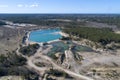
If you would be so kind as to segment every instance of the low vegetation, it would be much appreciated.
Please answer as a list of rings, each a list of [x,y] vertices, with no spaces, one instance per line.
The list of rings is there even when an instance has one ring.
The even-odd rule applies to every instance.
[[[47,74],[58,77],[61,77],[73,79],[74,78],[70,76],[66,73],[65,72],[53,69],[49,69],[51,70],[47,72]]]
[[[38,48],[40,47],[39,44],[31,44],[33,45],[24,46],[26,47],[21,47],[19,51],[20,52],[24,55],[30,56],[35,54]]]
[[[71,40],[71,38],[70,37],[66,37],[62,36],[63,37],[59,39],[62,40]]]
[[[0,22],[0,27],[1,25],[5,25],[7,24],[1,21]]]
[[[15,53],[10,53],[6,55],[3,55],[5,54],[0,55],[0,66],[8,67],[17,66],[25,65],[26,63],[26,59],[21,56],[19,56]]]
[[[0,76],[7,76],[11,75],[16,76],[22,76],[26,79],[24,80],[38,80],[38,75],[34,72],[30,70],[26,67],[25,68],[26,62],[27,60],[21,56],[17,55],[14,51],[13,53],[9,53],[5,55],[3,54],[4,55],[0,55]]]
[[[37,62],[36,64],[35,62],[35,65],[41,67],[45,67],[46,66],[45,63],[41,62]]]

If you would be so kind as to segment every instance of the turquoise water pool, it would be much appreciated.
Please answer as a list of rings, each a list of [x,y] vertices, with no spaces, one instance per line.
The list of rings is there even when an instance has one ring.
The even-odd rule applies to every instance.
[[[70,45],[71,46],[74,46],[72,49],[73,52],[93,52],[93,50],[89,47],[76,44],[71,41],[67,41],[67,43],[65,43],[61,41],[58,42],[55,42],[50,44],[54,47],[51,49],[52,50],[48,52],[48,56],[50,56],[50,57],[59,52],[62,54],[66,51],[64,50],[69,50]]]
[[[29,37],[29,41],[38,42],[48,42],[54,40],[56,40],[62,37],[59,33],[60,31],[60,29],[42,29],[44,30],[39,30],[33,31],[31,32]]]

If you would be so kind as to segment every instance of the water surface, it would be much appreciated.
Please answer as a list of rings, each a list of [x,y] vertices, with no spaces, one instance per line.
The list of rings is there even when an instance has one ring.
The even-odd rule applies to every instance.
[[[42,29],[44,30],[39,30],[33,31],[31,32],[29,37],[29,41],[38,42],[48,42],[54,40],[56,40],[62,37],[59,32],[60,32],[60,29]]]

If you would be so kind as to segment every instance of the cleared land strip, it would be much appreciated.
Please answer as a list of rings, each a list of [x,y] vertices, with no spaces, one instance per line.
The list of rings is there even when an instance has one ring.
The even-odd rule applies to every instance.
[[[54,62],[52,59],[47,56],[40,53],[41,51],[41,48],[38,49],[38,50],[33,56],[29,57],[23,55],[18,52],[19,48],[18,48],[16,52],[17,52],[17,54],[21,55],[27,59],[28,60],[27,63],[29,66],[30,67],[34,69],[35,69],[35,70],[40,72],[45,70],[47,68],[41,68],[37,66],[33,63],[33,60],[37,58],[35,57],[41,57],[41,58],[46,60],[50,62],[55,68],[56,66],[56,69],[61,70],[65,72],[70,75],[75,77],[78,78],[85,80],[95,80],[89,77],[85,76],[84,76],[80,74],[78,74],[69,70],[65,69],[64,68],[60,66],[55,63]],[[44,50],[41,52],[46,52],[48,50]],[[49,47],[48,49],[50,49]]]
[[[73,72],[69,70],[63,68],[59,66],[55,63],[48,57],[44,55],[40,55],[41,57],[47,60],[53,64],[55,68],[56,66],[58,70],[59,69],[65,72],[70,75],[77,77],[81,79],[88,80],[94,80],[90,78],[79,74]]]
[[[35,55],[36,55],[37,58],[38,56],[43,58],[50,62],[52,65],[53,63],[53,66],[60,70],[61,70],[72,76],[82,79],[87,80],[94,80],[86,76],[84,76],[80,74],[75,73],[69,70],[65,69],[64,68],[60,66],[55,63],[54,62],[52,59],[45,55],[43,55],[39,52],[40,50],[39,48],[38,50]],[[46,50],[45,49],[45,51],[46,51]],[[34,55],[34,57],[35,57],[35,56]]]

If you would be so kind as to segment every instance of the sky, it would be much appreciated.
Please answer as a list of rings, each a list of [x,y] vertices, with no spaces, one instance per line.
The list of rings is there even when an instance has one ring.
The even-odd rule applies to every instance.
[[[115,13],[119,14],[120,12],[120,0],[0,0],[0,13],[78,13],[76,14],[81,13]]]

